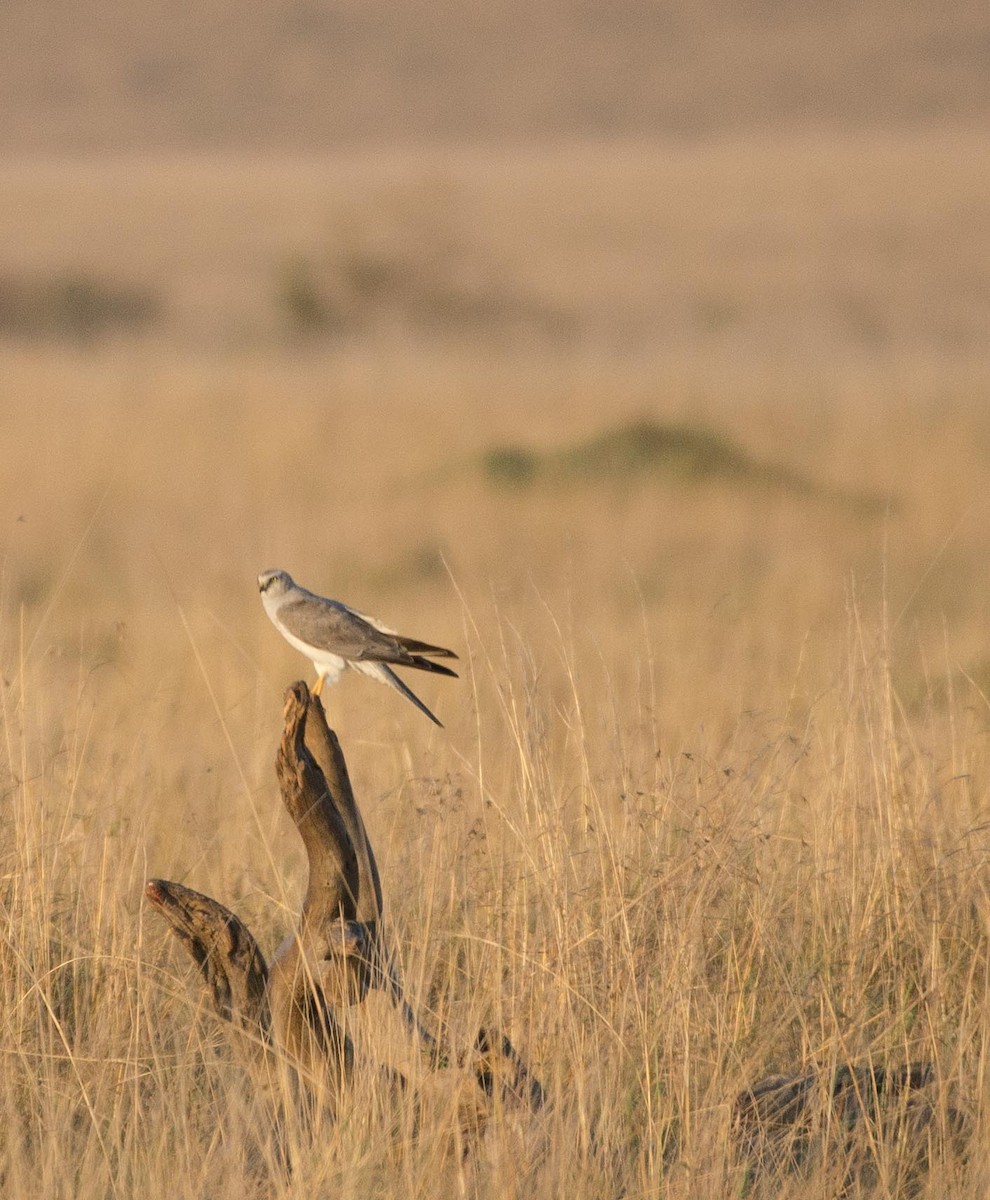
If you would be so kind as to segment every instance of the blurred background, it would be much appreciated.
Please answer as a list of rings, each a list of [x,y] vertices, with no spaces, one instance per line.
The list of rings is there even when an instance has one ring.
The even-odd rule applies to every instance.
[[[456,649],[461,679],[409,679],[446,729],[373,681],[348,676],[325,694],[382,869],[387,913],[411,989],[469,1045],[481,1023],[506,1029],[556,1097],[538,1187],[509,1140],[484,1195],[653,1196],[661,1152],[678,1144],[682,1195],[741,1195],[743,1181],[700,1184],[691,1172],[726,1160],[728,1101],[748,1078],[804,1062],[935,1060],[975,1114],[986,1111],[990,608],[990,9],[985,0],[486,0],[99,0],[5,0],[0,6],[0,948],[0,1108],[13,1115],[0,1172],[13,1194],[134,1195],[272,1195],[233,1170],[226,1102],[204,990],[141,897],[147,877],[176,878],[233,906],[270,949],[297,913],[307,866],[272,772],[285,685],[313,670],[270,626],[257,596],[257,572],[277,567],[412,636]],[[333,1196],[448,1194],[430,1160],[409,1171],[358,1120],[322,1161]],[[392,1062],[376,1018],[364,1031],[370,1061]],[[306,1162],[293,1154],[292,1192],[306,1191]]]
[[[978,682],[990,677],[984,652],[990,300],[989,11],[974,2],[732,3],[552,0],[536,5],[286,0],[245,7],[219,0],[186,10],[158,1],[39,5],[20,0],[3,5],[0,152],[0,352],[2,363],[4,625],[10,663],[26,648],[55,672],[107,663],[135,691],[152,679],[171,697],[185,677],[208,678],[223,708],[279,692],[281,679],[304,666],[268,629],[254,593],[256,571],[276,565],[432,641],[510,621],[549,690],[557,621],[587,680],[604,671],[640,711],[649,677],[651,713],[678,738],[734,725],[746,706],[779,715],[830,686],[845,655],[849,602],[888,608],[901,644],[891,649],[909,702],[942,687],[957,665]],[[353,690],[359,720],[377,720],[382,698]]]
[[[419,342],[462,340],[540,350],[561,359],[589,353],[779,358],[982,358],[988,330],[985,134],[990,114],[985,4],[954,0],[934,10],[919,0],[760,4],[551,1],[534,6],[268,0],[251,10],[218,1],[183,13],[164,3],[109,0],[96,12],[70,1],[44,8],[17,0],[3,12],[3,247],[0,268],[0,332],[9,337],[163,336],[199,345],[268,347],[287,340],[332,343],[396,332]]]

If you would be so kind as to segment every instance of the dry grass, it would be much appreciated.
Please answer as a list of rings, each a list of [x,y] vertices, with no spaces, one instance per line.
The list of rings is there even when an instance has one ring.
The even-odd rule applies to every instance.
[[[661,288],[648,265],[601,297],[566,254],[568,244],[609,257],[579,205],[557,243],[539,233],[546,179],[500,193],[474,163],[471,194],[520,219],[530,197],[539,262],[517,250],[512,287],[580,308],[578,341],[529,351],[472,338],[430,342],[400,330],[287,355],[264,339],[239,349],[208,328],[197,350],[186,326],[153,343],[4,348],[4,479],[0,500],[0,1079],[2,1191],[11,1197],[182,1196],[731,1196],[745,1187],[727,1146],[728,1104],[746,1080],[800,1063],[935,1061],[938,1097],[974,1118],[972,1168],[950,1159],[921,1194],[976,1197],[985,1193],[988,1020],[988,684],[987,362],[978,337],[980,313],[957,288],[975,185],[961,141],[933,178],[935,225],[916,224],[909,185],[924,172],[920,143],[889,150],[897,203],[888,219],[916,264],[935,228],[940,248],[927,299],[910,283],[883,308],[890,340],[867,346],[846,332],[760,350],[775,309],[791,334],[823,309],[814,238],[795,235],[796,264],[766,252],[738,340],[673,323],[659,340],[636,338],[628,353],[603,328],[648,319]],[[287,1176],[189,965],[140,902],[147,876],[175,877],[235,907],[270,953],[301,897],[303,857],[278,800],[273,767],[283,687],[306,667],[270,628],[253,589],[255,572],[270,565],[463,654],[462,680],[427,682],[422,695],[448,725],[441,733],[387,690],[348,678],[328,698],[379,857],[409,989],[467,1045],[480,1024],[502,1025],[547,1085],[554,1102],[540,1119],[502,1113],[464,1165],[449,1153],[456,1103],[442,1094],[418,1139],[393,1118],[372,1072],[360,1073],[346,1119],[313,1142],[294,1129]],[[258,335],[261,284],[292,238],[264,240],[291,189],[249,218],[243,174],[221,192],[188,261],[200,281],[185,292],[181,269],[146,270],[168,241],[142,246],[169,172],[148,173],[144,200],[111,174],[75,195],[63,169],[22,178],[23,231],[32,187],[40,225],[16,240],[24,261],[52,271],[67,255],[41,227],[61,195],[84,242],[105,197],[121,186],[120,246],[102,243],[109,274],[186,296],[190,324],[211,280],[231,312],[240,293]],[[553,457],[623,422],[708,423],[754,461],[778,463],[820,486],[806,494],[725,477],[549,475],[522,489],[494,484],[481,467],[486,450],[517,442]],[[814,211],[822,236],[869,225],[884,172],[863,148],[815,154],[790,147],[779,229]],[[759,213],[760,169],[740,184],[738,146],[670,161],[683,192],[670,287],[683,299],[709,289],[707,260],[690,277],[691,222],[713,240],[720,205],[701,206],[714,180],[737,180],[735,214]],[[626,263],[656,241],[656,207],[636,208],[638,158],[620,156],[555,176],[562,212],[575,180],[606,179],[625,160]],[[419,1072],[386,1004],[347,1014],[362,1057]],[[832,215],[792,206],[816,169],[835,185],[852,162],[863,170]],[[904,1147],[881,1148],[877,1195],[903,1194]],[[470,206],[468,245],[508,254],[512,243]],[[880,305],[884,278],[865,242],[854,271]],[[849,491],[891,495],[896,503],[872,515],[842,500]],[[786,1196],[833,1195],[825,1171],[789,1185]],[[244,276],[223,274],[247,244],[261,248]],[[728,253],[722,278],[743,289],[745,259]],[[192,173],[189,211],[220,176]],[[352,208],[382,181],[356,171]],[[302,207],[316,215],[328,194],[311,188]],[[956,344],[939,334],[943,318],[964,331]]]
[[[485,382],[507,400],[500,414],[473,413],[456,359],[444,375],[412,372],[407,387],[349,359],[282,365],[161,361],[147,352],[57,359],[11,353],[9,377],[23,403],[8,440],[3,596],[4,959],[1,1087],[10,1127],[0,1166],[9,1195],[171,1194],[436,1194],[438,1176],[474,1195],[639,1195],[723,1195],[740,1185],[726,1150],[727,1102],[748,1078],[790,1064],[931,1057],[953,1102],[975,1114],[985,1093],[987,958],[984,523],[978,506],[987,425],[977,406],[931,418],[920,403],[890,419],[835,398],[831,427],[813,455],[789,436],[798,414],[771,406],[728,409],[721,429],[751,448],[791,446],[793,462],[825,482],[855,481],[899,496],[890,516],[865,518],[834,501],[718,482],[553,483],[517,493],[465,468],[503,422],[546,399],[516,365]],[[505,1117],[463,1169],[447,1157],[444,1119],[418,1142],[384,1139],[371,1079],[359,1082],[351,1117],[316,1146],[296,1145],[294,1177],[283,1178],[187,963],[139,905],[145,876],[177,877],[236,906],[271,950],[300,895],[302,858],[279,807],[272,766],[282,687],[304,667],[270,630],[253,593],[255,568],[273,564],[464,652],[464,679],[426,689],[449,729],[440,734],[385,690],[345,680],[330,700],[377,847],[411,989],[467,1043],[478,1024],[502,1023],[542,1075],[556,1101],[540,1121]],[[366,1058],[399,1062],[409,1055],[387,1009],[376,1003],[350,1022]],[[572,428],[592,428],[597,382],[588,375],[572,409]],[[397,397],[386,423],[370,410],[373,394]],[[950,1194],[980,1194],[950,1163]],[[897,1194],[897,1151],[888,1151],[886,1194]]]

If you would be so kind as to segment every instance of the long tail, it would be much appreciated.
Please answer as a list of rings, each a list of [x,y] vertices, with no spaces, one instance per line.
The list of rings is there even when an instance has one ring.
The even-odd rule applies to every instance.
[[[362,669],[382,681],[388,683],[410,701],[434,723],[439,727],[444,728],[439,720],[396,674],[384,663],[375,663],[373,664],[358,664]]]

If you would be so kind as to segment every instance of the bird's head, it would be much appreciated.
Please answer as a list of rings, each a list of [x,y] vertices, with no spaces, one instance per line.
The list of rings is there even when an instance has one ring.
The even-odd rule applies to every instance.
[[[258,575],[258,581],[259,591],[264,595],[275,597],[283,594],[294,586],[293,581],[289,574],[282,570],[267,570]]]

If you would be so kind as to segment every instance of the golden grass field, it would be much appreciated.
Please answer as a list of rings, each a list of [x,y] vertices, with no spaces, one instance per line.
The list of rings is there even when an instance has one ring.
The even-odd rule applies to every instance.
[[[728,1139],[730,1102],[747,1080],[798,1066],[933,1060],[939,1101],[970,1118],[969,1165],[951,1155],[920,1187],[930,1197],[986,1195],[990,1024],[988,513],[987,217],[975,135],[607,150],[332,162],[13,164],[2,170],[6,269],[145,282],[165,297],[164,326],[138,339],[3,344],[0,519],[0,1113],[0,1180],[9,1197],[725,1197],[745,1193]],[[278,797],[273,765],[285,685],[312,670],[269,626],[256,593],[255,574],[269,566],[462,656],[460,681],[411,681],[447,726],[438,731],[393,692],[349,677],[326,696],[382,868],[387,909],[411,995],[467,1047],[480,1024],[503,1027],[549,1090],[544,1114],[499,1113],[464,1163],[449,1151],[452,1115],[443,1108],[417,1139],[390,1135],[369,1066],[339,1124],[313,1142],[294,1132],[292,1174],[281,1169],[191,963],[141,898],[148,876],[177,879],[232,906],[273,951],[303,893],[304,856]],[[329,274],[343,244],[400,266],[419,286],[385,325],[299,346],[278,326],[278,272],[298,254]],[[768,470],[694,477],[665,463],[549,470],[518,486],[485,470],[484,454],[518,444],[561,464],[575,446],[636,421],[680,429],[705,425]],[[423,308],[450,303],[452,279],[474,296],[498,291],[513,317],[494,339],[472,325],[444,338],[421,324]],[[386,1001],[374,997],[345,1016],[364,1063],[389,1061],[423,1076]],[[875,1196],[904,1195],[905,1148],[882,1146]],[[784,1181],[776,1195],[834,1196],[834,1172]],[[568,312],[566,339],[530,337],[529,321]]]

